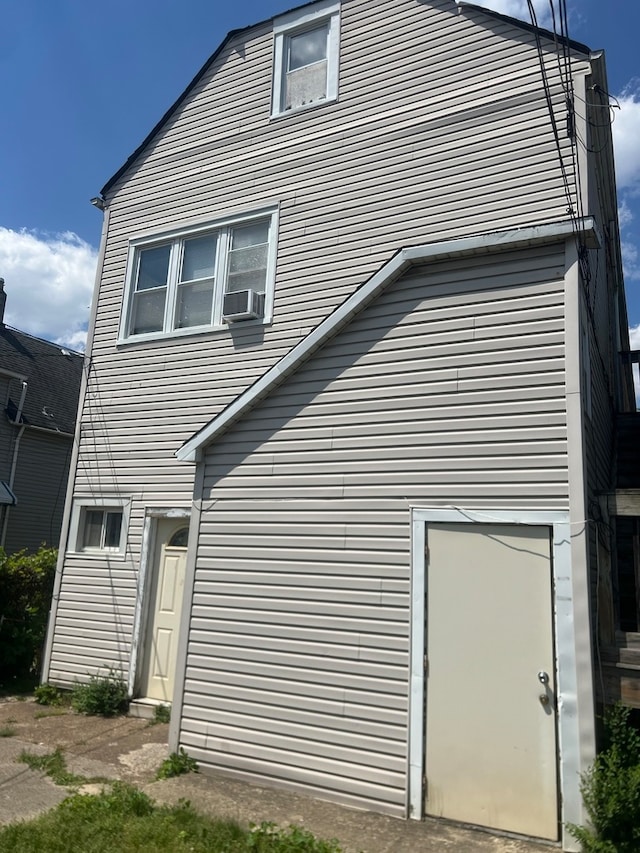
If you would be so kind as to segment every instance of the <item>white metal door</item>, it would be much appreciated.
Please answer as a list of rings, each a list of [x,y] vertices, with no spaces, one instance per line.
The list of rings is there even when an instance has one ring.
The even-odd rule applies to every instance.
[[[186,566],[186,529],[183,524],[177,530],[175,521],[161,520],[158,524],[152,587],[150,593],[150,600],[144,668],[140,688],[142,697],[171,702],[173,692],[178,636]]]
[[[547,527],[463,523],[427,525],[426,722],[426,813],[477,825],[554,840],[558,838],[558,811],[550,534]]]

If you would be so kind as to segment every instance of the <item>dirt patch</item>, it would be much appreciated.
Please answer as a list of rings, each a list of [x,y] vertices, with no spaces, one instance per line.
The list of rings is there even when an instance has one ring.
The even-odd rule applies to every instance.
[[[0,728],[9,727],[15,738],[44,747],[48,752],[60,747],[67,755],[93,759],[113,766],[119,778],[140,782],[152,781],[160,763],[167,753],[168,724],[150,724],[145,720],[124,716],[112,718],[90,717],[79,714],[67,707],[40,706],[31,698],[23,701],[15,698],[9,698],[0,702]],[[154,745],[151,750],[147,745]]]

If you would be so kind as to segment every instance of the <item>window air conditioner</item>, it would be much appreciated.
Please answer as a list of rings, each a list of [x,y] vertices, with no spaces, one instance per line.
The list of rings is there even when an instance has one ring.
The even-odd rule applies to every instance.
[[[263,316],[263,306],[264,296],[250,289],[225,293],[224,295],[223,302],[223,317],[225,321],[232,322],[257,318]]]

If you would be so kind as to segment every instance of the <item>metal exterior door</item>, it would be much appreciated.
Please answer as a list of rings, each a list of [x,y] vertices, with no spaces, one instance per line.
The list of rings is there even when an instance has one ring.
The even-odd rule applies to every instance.
[[[171,544],[177,541],[182,542],[185,538],[180,535],[184,529],[176,531],[176,522],[158,522],[156,554],[150,600],[144,670],[140,690],[141,696],[171,703],[173,693],[178,635],[185,576],[187,548],[183,545]]]
[[[558,837],[557,761],[550,530],[546,527],[466,523],[433,523],[427,527],[426,722],[426,813],[467,823],[554,840]]]

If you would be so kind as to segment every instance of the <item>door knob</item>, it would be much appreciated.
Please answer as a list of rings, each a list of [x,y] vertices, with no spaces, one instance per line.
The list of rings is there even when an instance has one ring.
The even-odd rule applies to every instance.
[[[549,684],[549,674],[543,671],[538,672],[538,679],[541,684],[545,685]]]

